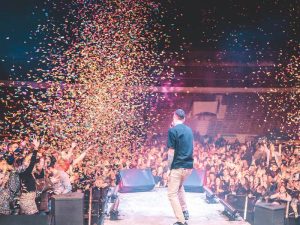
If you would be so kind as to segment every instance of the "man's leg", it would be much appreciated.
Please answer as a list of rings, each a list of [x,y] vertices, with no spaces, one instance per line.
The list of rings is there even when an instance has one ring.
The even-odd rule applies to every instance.
[[[185,191],[183,185],[181,185],[180,190],[179,188],[178,196],[182,210],[182,211],[186,211],[187,209],[187,205],[185,199]]]
[[[171,203],[173,210],[178,222],[185,223],[185,220],[180,203],[178,196],[178,191],[179,193],[180,186],[182,186],[182,179],[183,169],[172,169],[169,176],[168,189],[168,197]]]
[[[184,216],[187,221],[189,217],[188,213],[188,209],[185,198],[185,192],[183,184],[186,178],[191,174],[192,170],[190,169],[184,169],[182,177],[181,185],[178,193],[178,196],[182,210],[185,213]]]

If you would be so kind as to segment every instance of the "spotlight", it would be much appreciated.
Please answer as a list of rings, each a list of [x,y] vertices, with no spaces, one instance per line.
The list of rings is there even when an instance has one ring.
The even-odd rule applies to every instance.
[[[231,221],[237,220],[241,220],[242,219],[238,213],[238,211],[232,206],[228,203],[222,199],[219,199],[219,201],[224,207],[224,211],[223,213],[227,216],[228,216]]]
[[[217,196],[215,195],[209,187],[204,186],[203,188],[206,194],[206,202],[209,204],[213,204],[218,202]]]

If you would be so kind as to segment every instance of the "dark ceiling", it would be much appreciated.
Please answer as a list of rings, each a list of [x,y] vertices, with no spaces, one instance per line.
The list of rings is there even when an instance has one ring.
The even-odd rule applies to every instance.
[[[277,51],[284,49],[289,41],[294,41],[299,42],[299,15],[300,7],[297,1],[291,1],[267,0],[263,1],[249,0],[228,0],[224,1],[210,0],[168,0],[160,1],[166,10],[166,15],[162,21],[166,26],[165,32],[170,36],[172,50],[179,50],[180,48],[192,50],[233,51],[241,52],[248,51],[254,52]],[[40,39],[32,38],[32,32],[36,31],[38,26],[46,23],[49,16],[57,18],[59,24],[68,8],[52,8],[53,4],[61,4],[68,5],[71,0],[66,1],[58,0],[11,0],[1,2],[0,13],[0,80],[6,80],[10,76],[14,79],[24,79],[25,74],[36,67],[36,59],[38,56],[34,53],[34,49],[39,43],[43,41],[43,34],[39,35]]]

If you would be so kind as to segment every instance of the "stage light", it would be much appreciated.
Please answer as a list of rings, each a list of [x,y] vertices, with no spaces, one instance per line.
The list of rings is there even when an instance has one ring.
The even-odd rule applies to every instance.
[[[224,211],[223,213],[227,216],[228,216],[229,219],[233,221],[234,220],[242,220],[242,219],[238,213],[238,211],[232,206],[228,203],[222,199],[219,199],[219,201],[224,207]]]
[[[213,204],[218,202],[218,198],[217,197],[212,191],[209,187],[205,186],[203,188],[206,194],[206,202],[209,204]]]

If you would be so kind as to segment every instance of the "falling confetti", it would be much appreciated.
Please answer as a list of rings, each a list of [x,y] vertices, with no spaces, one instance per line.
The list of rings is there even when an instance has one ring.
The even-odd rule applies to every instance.
[[[77,1],[69,6],[69,12],[65,17],[63,24],[55,24],[55,20],[51,18],[48,12],[49,24],[39,25],[33,36],[45,33],[45,42],[41,42],[35,51],[40,57],[40,67],[36,69],[36,73],[28,74],[29,78],[39,84],[47,84],[47,88],[35,90],[19,88],[11,102],[22,101],[20,96],[25,95],[30,96],[22,105],[22,109],[15,111],[8,112],[5,118],[11,129],[25,135],[31,132],[38,134],[54,146],[58,147],[68,140],[73,140],[86,143],[86,145],[97,144],[111,149],[112,152],[123,147],[130,148],[134,145],[141,145],[146,137],[147,127],[155,118],[151,116],[151,102],[150,93],[143,92],[143,87],[150,86],[159,81],[159,76],[165,69],[160,63],[167,60],[164,51],[160,51],[159,47],[166,37],[162,34],[159,22],[159,5],[150,1],[133,1],[129,0],[121,1],[106,0],[99,3],[95,1]],[[59,8],[54,2],[52,8]]]

